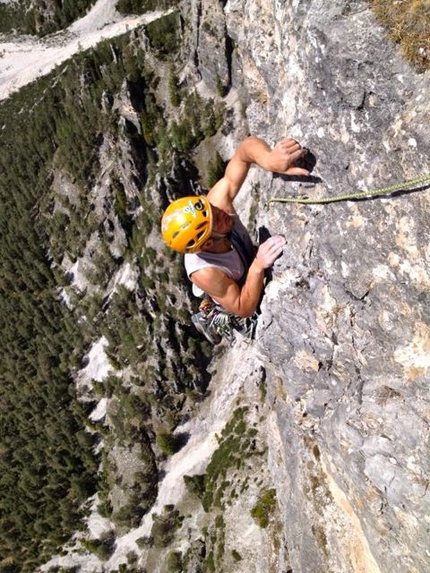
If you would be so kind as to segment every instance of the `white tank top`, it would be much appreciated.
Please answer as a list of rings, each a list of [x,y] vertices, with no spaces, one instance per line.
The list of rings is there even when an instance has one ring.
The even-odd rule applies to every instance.
[[[211,253],[207,252],[191,253],[185,254],[184,259],[185,268],[189,279],[193,272],[204,268],[213,267],[220,269],[228,276],[238,283],[241,280],[247,271],[243,258],[238,252],[234,246],[231,250],[225,253]],[[253,253],[253,246],[249,234],[237,215],[232,215],[235,219],[234,231],[239,235],[241,240],[249,251]],[[193,284],[192,290],[195,295],[201,297],[204,293],[200,288]]]

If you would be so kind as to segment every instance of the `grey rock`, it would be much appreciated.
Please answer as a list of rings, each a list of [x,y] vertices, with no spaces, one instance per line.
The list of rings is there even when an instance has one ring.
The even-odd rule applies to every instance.
[[[430,571],[428,548],[429,482],[429,358],[430,352],[428,231],[430,223],[428,188],[389,197],[316,206],[272,204],[267,212],[261,207],[272,197],[285,195],[333,195],[385,186],[429,173],[430,133],[429,74],[418,75],[400,56],[376,22],[366,2],[335,1],[329,4],[316,0],[255,7],[242,0],[231,0],[226,7],[228,32],[236,41],[249,98],[247,113],[250,131],[273,143],[290,133],[308,147],[317,159],[314,174],[323,181],[312,186],[261,173],[255,176],[261,184],[259,223],[288,237],[284,255],[274,266],[272,282],[267,286],[258,333],[258,344],[268,366],[268,399],[274,402],[287,468],[273,465],[272,470],[278,492],[289,491],[281,500],[292,568],[296,572],[356,571],[342,544],[342,533],[332,534],[329,508],[340,508],[332,493],[342,491],[357,522],[356,539],[362,535],[368,549],[362,563],[363,571]],[[310,485],[320,464],[319,484],[331,484],[324,509],[318,506]],[[309,441],[317,445],[322,458],[310,464]],[[287,471],[289,483],[276,482]]]

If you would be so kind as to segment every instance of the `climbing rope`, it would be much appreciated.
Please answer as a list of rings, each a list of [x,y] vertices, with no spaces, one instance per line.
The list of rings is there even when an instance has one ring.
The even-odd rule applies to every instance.
[[[315,197],[315,198],[306,196],[298,197],[288,196],[290,197],[273,197],[267,202],[266,207],[267,208],[274,202],[310,204],[322,204],[356,199],[376,197],[376,196],[387,195],[397,191],[412,187],[416,187],[430,180],[430,174],[421,177],[388,186],[370,190],[334,196]]]

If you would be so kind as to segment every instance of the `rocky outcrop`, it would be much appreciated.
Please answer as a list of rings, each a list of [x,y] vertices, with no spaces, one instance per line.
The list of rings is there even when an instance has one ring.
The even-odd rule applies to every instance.
[[[275,548],[269,549],[271,532],[258,538],[267,545],[260,556],[241,546],[238,528],[225,543],[247,558],[236,561],[235,572],[269,570],[319,573],[430,572],[428,548],[429,480],[428,422],[430,349],[428,228],[430,216],[428,185],[383,197],[321,205],[265,204],[275,196],[295,195],[322,196],[386,186],[429,173],[429,74],[418,75],[399,55],[387,40],[365,1],[336,0],[328,6],[320,0],[287,3],[234,0],[223,3],[197,0],[180,5],[184,34],[179,75],[182,86],[198,85],[200,94],[218,97],[230,88],[225,101],[227,114],[237,110],[224,135],[214,139],[227,160],[233,145],[248,131],[273,143],[290,134],[311,150],[312,177],[301,181],[252,170],[240,198],[253,215],[250,224],[287,236],[287,248],[275,265],[263,302],[255,343],[245,351],[246,359],[262,363],[266,420],[258,439],[267,439],[271,477],[277,500]],[[195,507],[192,522],[185,517],[181,549],[204,541],[196,521],[210,519]],[[223,514],[222,544],[226,531],[232,531],[256,500],[256,492],[235,507],[234,516]],[[244,394],[235,389],[239,403],[253,409],[250,386],[256,384],[247,368],[242,382]],[[203,554],[189,572],[209,563],[213,542],[206,539]],[[233,498],[242,478],[236,477],[223,485]],[[223,564],[232,567],[224,553],[213,550]],[[246,109],[244,118],[237,116],[238,99]],[[193,476],[193,467],[181,467],[181,471]],[[144,520],[141,529],[148,534],[150,527]]]
[[[389,185],[429,173],[429,74],[418,75],[403,61],[376,22],[367,2],[334,1],[329,6],[321,1],[260,3],[232,0],[226,6],[227,28],[235,44],[249,98],[247,113],[250,131],[273,143],[288,134],[298,138],[315,156],[314,182],[299,182],[255,171],[251,183],[260,187],[258,224],[287,237],[287,249],[276,265],[263,302],[256,347],[264,355],[268,376],[268,393],[282,441],[268,444],[279,453],[272,457],[272,471],[284,517],[285,537],[293,572],[430,571],[428,548],[429,481],[429,382],[430,352],[428,231],[430,220],[429,185],[413,191],[400,192],[390,197],[312,206],[274,203],[265,211],[266,200],[279,195],[331,195]]]
[[[123,370],[114,380],[132,396],[129,360],[137,351],[143,405],[124,398],[124,443],[111,448],[111,466],[125,465],[121,473],[112,469],[114,508],[119,513],[126,503],[134,529],[126,534],[106,518],[110,534],[117,536],[109,557],[94,562],[81,550],[54,566],[79,566],[82,572],[115,571],[128,565],[155,573],[185,569],[190,573],[227,570],[236,573],[330,573],[430,572],[428,537],[430,507],[429,482],[430,256],[428,236],[430,217],[429,186],[397,192],[391,196],[321,205],[266,203],[275,196],[295,195],[322,196],[389,185],[429,173],[430,73],[417,75],[387,40],[365,0],[350,1],[184,0],[168,14],[181,27],[182,43],[176,54],[152,54],[148,31],[141,27],[130,35],[135,48],[143,51],[155,81],[124,83],[120,95],[103,94],[103,110],[118,114],[119,142],[106,138],[100,150],[101,175],[89,196],[97,218],[97,238],[104,237],[119,267],[106,290],[122,284],[122,298],[104,295],[102,312],[109,310],[115,328],[137,321],[134,343],[111,350],[122,354]],[[190,160],[209,164],[217,151],[228,160],[236,143],[249,131],[272,144],[290,134],[308,148],[313,174],[308,180],[295,180],[252,169],[239,198],[253,228],[286,235],[287,245],[268,282],[254,343],[239,340],[234,347],[217,349],[205,374],[209,358],[194,341],[196,334],[189,323],[189,303],[180,272],[158,254],[159,230],[146,218],[132,238],[133,253],[122,269],[126,245],[124,228],[135,223],[139,214],[158,212],[179,190],[189,189]],[[190,95],[196,87],[200,96],[187,105],[193,112],[205,99],[225,104],[226,120],[221,130],[200,142],[195,154],[179,153],[188,147],[167,131],[185,108],[172,102],[172,85]],[[135,500],[122,495],[144,481],[147,464],[136,465],[136,436],[146,415],[148,438],[160,461],[157,499],[144,495],[144,515],[137,514]],[[167,459],[154,438],[173,411],[178,433],[190,438],[181,450]],[[267,530],[250,517],[267,510],[261,499],[274,487],[277,502]],[[156,107],[167,121],[163,132],[154,130],[151,114]],[[80,267],[67,258],[63,268],[79,283]],[[155,177],[141,161],[147,150],[157,169]],[[72,184],[57,175],[63,194],[75,194]],[[139,273],[137,258],[141,257],[141,289],[126,277]],[[87,259],[99,250],[94,238],[84,254]],[[90,527],[89,535],[100,541],[104,532]],[[116,399],[107,408],[108,417],[115,418]],[[211,376],[206,400],[195,391],[205,390]],[[98,522],[95,510],[88,523]],[[156,25],[151,40],[158,39]],[[183,131],[191,130],[184,120]]]

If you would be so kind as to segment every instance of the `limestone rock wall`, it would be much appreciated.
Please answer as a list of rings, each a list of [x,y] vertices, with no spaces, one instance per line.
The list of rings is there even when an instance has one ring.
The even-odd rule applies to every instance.
[[[288,243],[282,258],[276,264],[264,298],[256,348],[263,355],[268,371],[269,395],[282,445],[272,439],[272,470],[284,516],[285,538],[293,572],[430,572],[429,533],[430,497],[429,489],[430,255],[429,244],[430,186],[384,198],[312,206],[273,204],[265,211],[265,202],[273,196],[299,194],[321,196],[384,186],[430,173],[430,74],[417,75],[387,40],[365,1],[282,1],[230,0],[225,7],[227,29],[235,47],[233,58],[248,96],[247,117],[250,131],[272,143],[290,134],[310,149],[316,161],[313,173],[320,181],[315,184],[293,181],[256,170],[250,178],[260,190],[257,223],[275,233],[285,233]]]

